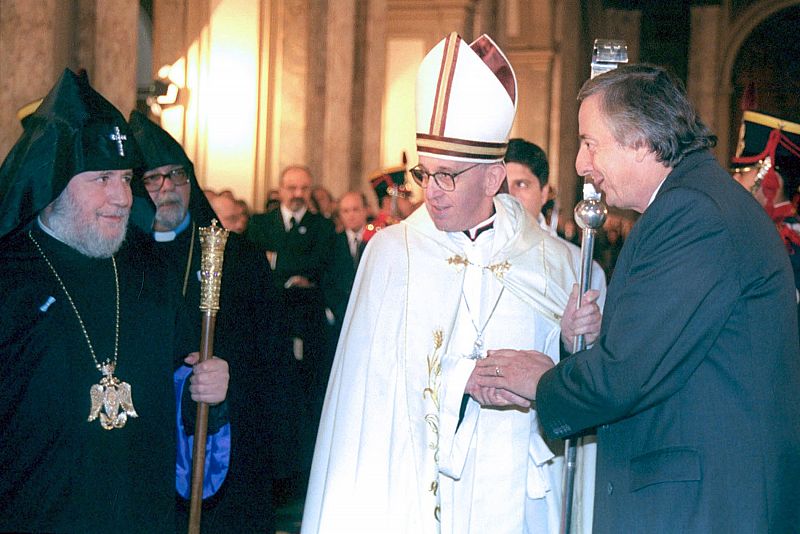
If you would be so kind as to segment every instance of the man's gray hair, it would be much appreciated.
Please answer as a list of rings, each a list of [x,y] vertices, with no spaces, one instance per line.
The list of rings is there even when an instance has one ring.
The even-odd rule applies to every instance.
[[[621,66],[587,81],[579,91],[578,100],[582,101],[593,95],[600,95],[600,109],[609,122],[609,126],[617,142],[626,147],[637,148],[644,145],[650,148],[660,162],[671,168],[676,166],[686,155],[696,151],[710,148],[716,145],[717,138],[700,119],[688,98],[682,82],[661,67],[644,64]]]

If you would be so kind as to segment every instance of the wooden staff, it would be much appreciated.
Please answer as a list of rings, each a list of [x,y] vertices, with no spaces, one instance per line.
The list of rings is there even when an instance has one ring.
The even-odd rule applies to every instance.
[[[199,363],[213,356],[213,350],[216,315],[219,308],[219,297],[225,246],[229,231],[217,225],[217,220],[213,218],[211,226],[199,228],[201,248],[201,268],[200,309],[203,314],[202,321]],[[209,405],[203,402],[198,402],[197,409],[193,449],[193,460],[189,523],[188,534],[199,534],[202,506],[204,469]]]

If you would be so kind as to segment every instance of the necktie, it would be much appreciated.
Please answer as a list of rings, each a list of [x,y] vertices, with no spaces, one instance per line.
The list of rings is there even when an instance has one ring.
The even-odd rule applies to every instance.
[[[290,219],[290,224],[289,231],[293,230],[296,226],[297,225],[297,221],[295,217],[293,215]]]
[[[357,267],[360,257],[360,249],[359,251],[360,244],[360,240],[357,236],[353,236],[351,244],[351,254],[353,258],[353,264]]]

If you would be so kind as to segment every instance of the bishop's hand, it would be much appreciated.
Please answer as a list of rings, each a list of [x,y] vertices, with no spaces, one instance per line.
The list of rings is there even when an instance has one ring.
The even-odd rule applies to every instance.
[[[192,352],[183,360],[187,365],[194,366],[189,387],[192,399],[196,402],[204,402],[210,405],[218,404],[226,398],[229,379],[229,372],[228,363],[224,360],[214,356],[198,364],[199,352]]]

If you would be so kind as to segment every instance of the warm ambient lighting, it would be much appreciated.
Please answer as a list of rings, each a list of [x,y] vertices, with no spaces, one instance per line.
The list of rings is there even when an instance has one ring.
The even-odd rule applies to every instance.
[[[157,71],[158,79],[154,81],[148,88],[146,98],[146,102],[153,114],[160,117],[165,107],[178,105],[181,91],[184,87],[185,77],[183,71],[185,62],[182,58],[171,65],[164,65]]]

